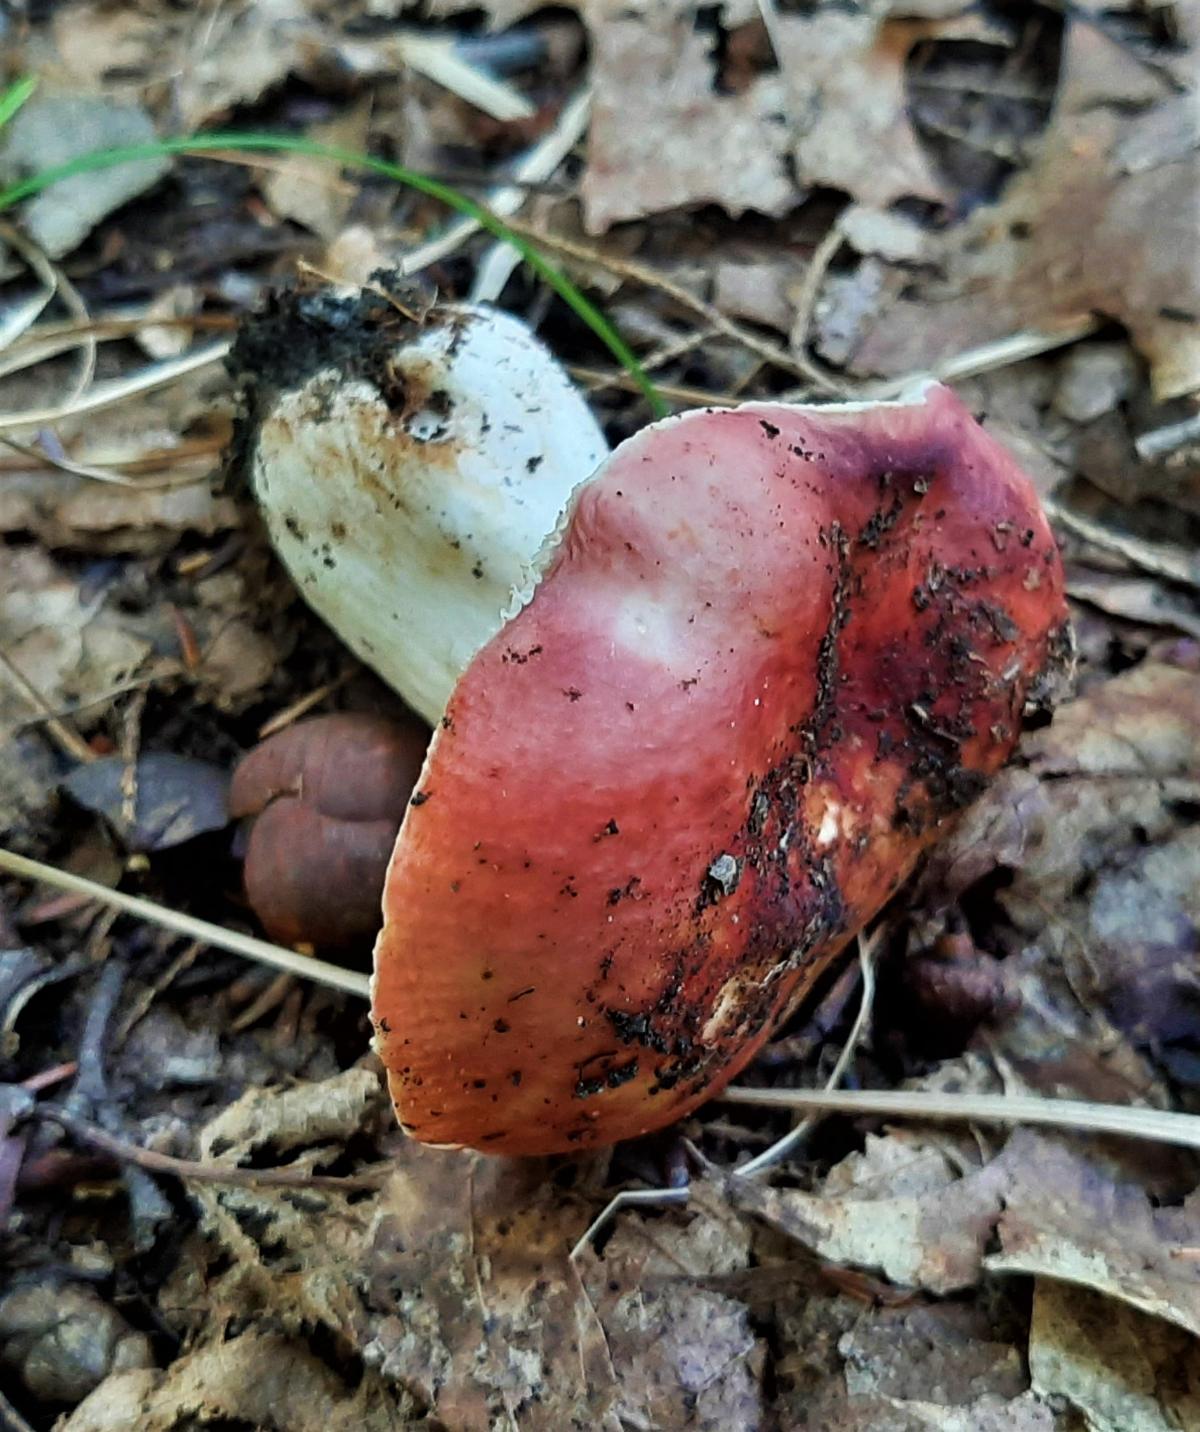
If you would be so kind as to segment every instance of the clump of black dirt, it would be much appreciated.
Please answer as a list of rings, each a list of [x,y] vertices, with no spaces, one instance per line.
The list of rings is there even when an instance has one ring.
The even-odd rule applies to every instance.
[[[372,384],[391,408],[402,409],[405,400],[391,363],[395,350],[428,317],[433,305],[428,287],[389,269],[373,273],[368,285],[352,293],[300,281],[270,292],[261,310],[243,321],[225,364],[241,391],[241,407],[230,448],[228,470],[242,478],[248,470],[248,461],[259,424],[281,395],[298,390],[320,372],[334,370],[340,381],[362,379]]]

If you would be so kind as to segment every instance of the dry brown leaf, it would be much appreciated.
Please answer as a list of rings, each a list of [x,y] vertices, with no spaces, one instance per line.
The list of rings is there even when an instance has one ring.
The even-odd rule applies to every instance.
[[[343,1143],[378,1120],[388,1105],[381,1078],[375,1069],[356,1066],[330,1079],[297,1085],[287,1090],[253,1088],[211,1120],[199,1134],[200,1156],[237,1164],[269,1147],[278,1155],[321,1143]]]
[[[814,1292],[807,1297],[779,1296],[774,1308],[777,1348],[774,1370],[778,1386],[777,1424],[794,1432],[932,1432],[1069,1432],[1050,1408],[1030,1392],[1024,1357],[1029,1318],[1022,1287],[1013,1280],[992,1280],[974,1300],[913,1301],[904,1306],[870,1306],[865,1299]]]
[[[989,1271],[1042,1275],[1092,1288],[1200,1336],[1200,1189],[1177,1206],[1158,1207],[1137,1184],[1118,1180],[1096,1161],[1060,1142],[1026,1133],[1017,1134],[1008,1146],[1010,1177],[997,1230],[1001,1249],[984,1260]]]
[[[210,480],[232,431],[232,404],[227,380],[215,369],[191,372],[165,388],[133,397],[111,407],[57,424],[53,435],[69,459],[86,466],[116,470],[138,463],[137,486],[123,486],[36,465],[9,450],[0,449],[0,532],[33,532],[45,545],[111,553],[166,554],[176,545],[180,531],[190,530],[208,536],[240,525],[243,519],[235,502]],[[25,372],[6,384],[5,408],[22,412],[48,405],[61,397],[62,370],[47,366]]]
[[[121,87],[113,84],[112,75],[124,76],[124,87],[135,90],[152,78],[151,73],[139,74],[153,54],[161,20],[133,7],[99,7],[82,0],[78,3],[57,7],[52,20],[52,29],[58,61],[55,76],[83,92],[91,92],[103,85],[107,89]],[[165,73],[168,62],[161,61]]]
[[[1098,776],[1200,777],[1200,752],[1195,735],[1200,727],[1200,674],[1162,662],[1148,662],[1110,679],[1094,683],[1081,698],[1060,708],[1051,725],[1027,738],[1022,748],[1031,769],[1040,776],[1086,774]]]
[[[966,1407],[983,1397],[1016,1398],[1029,1389],[1029,1380],[1017,1342],[1023,1340],[1024,1328],[1014,1307],[1002,1327],[995,1327],[987,1304],[949,1301],[898,1308],[879,1308],[869,1317],[861,1318],[839,1339],[838,1350],[844,1359],[846,1390],[854,1397],[882,1396],[910,1400],[937,1400],[949,1407]]]
[[[794,296],[803,275],[803,266],[794,255],[764,252],[742,257],[737,255],[718,259],[713,270],[713,300],[716,307],[729,316],[743,318],[786,333],[790,330],[795,314]]]
[[[1050,726],[1025,737],[1020,764],[1002,773],[933,857],[925,875],[923,899],[936,909],[986,889],[997,914],[991,923],[1011,988],[1021,1003],[989,1036],[989,1047],[1006,1058],[1029,1087],[1046,1094],[1162,1104],[1169,1098],[1160,1074],[1193,1086],[1200,1078],[1200,984],[1194,953],[1200,941],[1200,837],[1188,813],[1200,799],[1200,675],[1164,662],[1148,661],[1118,676],[1093,683],[1080,698],[1060,708]]]
[[[341,230],[354,199],[357,187],[340,176],[339,171],[326,160],[298,154],[287,156],[267,171],[262,186],[264,194],[273,211],[281,217],[293,219],[327,241],[332,240]],[[347,150],[366,149],[371,110],[370,98],[366,97],[328,121],[310,126],[305,136],[314,142]]]
[[[984,1271],[1041,1274],[1093,1288],[1196,1332],[1200,1318],[1200,1190],[1178,1206],[1156,1207],[1142,1187],[1117,1175],[1099,1146],[1071,1148],[1064,1141],[1017,1129],[997,1157],[960,1177],[934,1149],[914,1147],[914,1134],[869,1137],[864,1155],[853,1155],[833,1170],[818,1193],[766,1188],[734,1177],[726,1183],[731,1202],[830,1260],[878,1270],[894,1282],[942,1294],[977,1284]],[[998,1235],[1001,1252],[988,1254],[987,1248]]]
[[[450,1428],[517,1428],[549,1432],[572,1426],[618,1431],[615,1407],[618,1389],[601,1324],[567,1253],[585,1218],[560,1196],[547,1161],[488,1159],[476,1154],[434,1150],[407,1141],[399,1150],[401,1166],[385,1190],[368,1265],[375,1335],[366,1355],[387,1380],[400,1383]]]
[[[15,734],[2,723],[4,718],[0,715],[0,828],[4,833],[5,844],[19,853],[36,856],[43,851],[46,832],[51,828],[61,770],[49,745],[33,731]],[[4,698],[0,698],[0,711],[4,710]],[[0,675],[0,688],[4,683],[4,677]]]
[[[795,1432],[1075,1432],[1059,1422],[1052,1409],[1029,1392],[1010,1402],[987,1394],[967,1406],[952,1407],[933,1400],[905,1400],[883,1397],[852,1398],[837,1388],[818,1403],[805,1408],[802,1421],[791,1424]]]
[[[1200,1425],[1200,1345],[1186,1333],[1168,1323],[1088,1291],[1043,1278],[1036,1279],[1028,1359],[1035,1389],[1045,1397],[1067,1401],[1082,1413],[1091,1432],[1176,1432]]]
[[[996,1221],[1011,1174],[1011,1157],[1004,1154],[964,1176],[935,1145],[924,1145],[906,1135],[883,1137],[869,1136],[864,1154],[853,1154],[832,1170],[819,1193],[765,1187],[755,1181],[732,1176],[725,1187],[732,1206],[756,1215],[829,1261],[878,1270],[893,1283],[941,1294],[972,1286],[980,1276],[983,1252]]]
[[[177,37],[175,52],[181,67],[176,98],[185,131],[213,122],[237,105],[258,99],[301,65],[308,50],[321,45],[302,0],[243,0],[190,18],[187,28]]]
[[[744,1303],[716,1289],[723,1276],[741,1272],[749,1265],[750,1230],[732,1218],[718,1191],[705,1184],[693,1184],[687,1211],[650,1221],[640,1214],[623,1217],[600,1258],[590,1257],[585,1265],[585,1284],[604,1328],[620,1390],[619,1408],[624,1425],[746,1431],[761,1427],[764,1415],[761,1377],[767,1348],[756,1333]]]
[[[1091,569],[1072,562],[1068,567],[1068,593],[1077,600],[1087,602],[1112,616],[1129,621],[1176,629],[1200,640],[1200,603],[1154,579]]]
[[[100,552],[151,555],[175,547],[180,532],[189,530],[208,537],[240,525],[241,515],[231,498],[215,494],[207,483],[199,482],[173,487],[126,488],[107,485],[68,474],[42,471],[0,474],[0,531],[13,533],[32,532],[49,548],[74,547]]]
[[[948,196],[911,124],[905,88],[904,59],[916,41],[941,35],[946,27],[940,22],[888,21],[880,10],[844,10],[821,7],[812,14],[780,14],[770,27],[781,71],[786,82],[790,115],[796,133],[794,153],[799,179],[809,186],[823,185],[843,190],[866,206],[882,209],[904,196],[940,202]],[[950,35],[958,38],[964,22],[954,19]]]
[[[258,1432],[402,1432],[413,1425],[414,1409],[369,1371],[353,1390],[299,1340],[294,1341],[269,1332],[248,1332],[229,1341],[212,1343],[183,1354],[164,1372],[142,1370],[109,1376],[60,1426],[60,1432],[174,1432],[215,1424],[254,1428]]]
[[[99,7],[86,3],[60,8],[54,16],[54,36],[64,78],[90,91],[99,80],[141,90],[171,83],[175,125],[187,133],[224,116],[237,105],[259,99],[321,48],[320,33],[302,0],[239,0],[218,6],[170,8]]]
[[[985,207],[947,235],[943,254],[944,278],[924,284],[883,311],[853,358],[855,371],[891,375],[926,368],[984,342],[1027,328],[1053,330],[1094,312],[1122,321],[1151,365],[1155,395],[1162,401],[1200,387],[1200,267],[1193,261],[1200,192],[1197,149],[1188,146],[1180,119],[1183,101],[1159,78],[1159,105],[1127,114],[1111,103],[1095,104],[1091,78],[1099,62],[1136,71],[1141,86],[1147,71],[1132,51],[1122,49],[1095,27],[1077,19],[1067,21],[1061,87],[1051,121],[1032,167],[1015,177],[998,203]]]
[[[148,643],[132,632],[118,614],[108,608],[104,591],[87,591],[37,547],[10,548],[0,569],[0,648],[54,711],[97,702],[137,671],[151,652]],[[38,715],[38,710],[5,672],[0,670],[0,736],[6,735]]]
[[[1134,829],[1151,842],[1165,837],[1175,826],[1170,803],[1188,799],[1200,782],[1195,734],[1200,716],[1200,675],[1163,662],[1148,662],[1105,681],[1096,682],[1083,696],[1059,708],[1049,728],[1027,735],[1021,747],[1021,763],[1002,773],[931,858],[924,887],[934,898],[954,898],[1001,865],[1022,873],[1003,895],[1009,906],[1024,893],[1031,913],[1025,923],[1031,930],[1043,928],[1048,905],[1061,912],[1078,880],[1110,860],[1122,861]]]
[[[201,660],[195,674],[199,691],[220,710],[231,711],[242,709],[261,694],[277,672],[280,654],[275,641],[256,627],[251,619],[240,616],[228,617],[218,614],[215,620],[195,623],[201,651]]]
[[[588,232],[601,234],[614,223],[676,208],[709,203],[719,204],[735,217],[748,210],[779,216],[795,204],[801,195],[786,169],[790,135],[784,114],[782,85],[778,75],[762,75],[741,95],[722,95],[716,91],[711,39],[696,29],[694,10],[661,6],[641,16],[615,12],[606,0],[594,0],[584,9],[592,35],[592,118],[582,190]]]

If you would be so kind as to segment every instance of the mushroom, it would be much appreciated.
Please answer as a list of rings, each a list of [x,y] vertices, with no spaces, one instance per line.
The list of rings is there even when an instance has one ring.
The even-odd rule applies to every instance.
[[[413,718],[399,722],[367,713],[337,713],[304,720],[273,734],[252,749],[237,766],[230,788],[230,816],[249,821],[243,877],[247,900],[272,940],[339,951],[368,950],[377,930],[384,877],[401,819],[419,774],[429,731]]]
[[[402,1125],[417,1139],[507,1154],[549,1153],[610,1143],[669,1124],[722,1090],[1014,749],[1024,708],[1046,702],[1069,660],[1061,559],[1029,479],[945,387],[927,383],[895,402],[821,407],[751,403],[730,411],[695,411],[650,426],[621,445],[576,492],[505,623],[466,664],[439,722],[389,864],[372,991],[377,1040]]]
[[[246,381],[249,415],[244,436],[248,474],[274,546],[306,600],[356,653],[432,724],[441,715],[456,679],[473,654],[499,629],[512,589],[529,582],[530,565],[576,483],[593,470],[608,448],[586,403],[557,361],[518,318],[482,305],[423,303],[419,294],[382,274],[377,285],[360,290],[322,288],[279,295],[242,333],[230,362]]]

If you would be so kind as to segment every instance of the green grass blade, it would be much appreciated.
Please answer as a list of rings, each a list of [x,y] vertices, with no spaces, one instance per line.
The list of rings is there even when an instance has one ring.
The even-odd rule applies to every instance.
[[[37,86],[37,79],[32,76],[26,76],[14,81],[0,96],[0,130],[9,122],[33,94]]]
[[[218,151],[296,153],[322,159],[350,169],[377,174],[435,199],[456,212],[477,222],[486,231],[517,250],[527,265],[555,291],[604,344],[635,381],[657,418],[666,415],[669,409],[641,364],[613,326],[558,266],[482,204],[450,186],[411,169],[357,151],[318,143],[299,136],[236,131],[172,137],[140,144],[108,148],[75,157],[0,189],[0,212],[62,180],[130,162],[173,155],[195,155]]]

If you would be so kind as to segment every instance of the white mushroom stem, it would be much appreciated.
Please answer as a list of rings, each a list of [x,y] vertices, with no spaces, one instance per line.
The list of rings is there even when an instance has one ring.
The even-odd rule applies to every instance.
[[[376,355],[357,375],[345,373],[346,333],[331,325],[331,362],[293,386],[281,381],[261,417],[252,452],[251,479],[274,546],[309,604],[353,650],[432,724],[440,717],[455,683],[475,652],[498,631],[513,593],[529,586],[531,564],[578,482],[587,478],[608,451],[603,435],[585,402],[555,359],[519,320],[497,309],[467,305],[438,307],[418,326],[398,323],[400,337],[389,347],[379,328],[364,333],[364,350]]]

